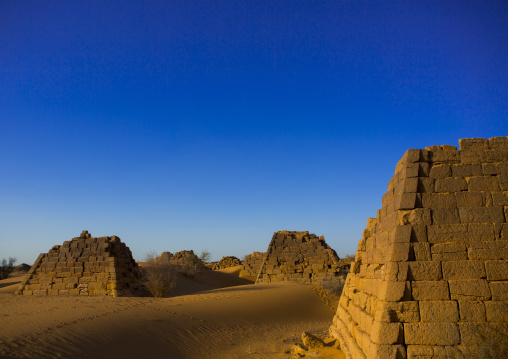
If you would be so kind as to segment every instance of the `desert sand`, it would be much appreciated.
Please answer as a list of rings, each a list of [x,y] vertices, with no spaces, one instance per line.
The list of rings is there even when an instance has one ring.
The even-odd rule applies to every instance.
[[[283,353],[299,341],[302,331],[308,331],[325,339],[335,311],[325,305],[311,289],[309,285],[286,282],[255,284],[237,276],[240,268],[230,268],[219,271],[207,271],[192,279],[182,276],[177,287],[169,298],[136,297],[66,297],[62,296],[42,297],[17,295],[13,294],[22,278],[18,276],[0,281],[0,358],[227,358],[289,358],[294,355]],[[343,354],[337,350],[314,350],[311,355],[323,358],[343,358]]]

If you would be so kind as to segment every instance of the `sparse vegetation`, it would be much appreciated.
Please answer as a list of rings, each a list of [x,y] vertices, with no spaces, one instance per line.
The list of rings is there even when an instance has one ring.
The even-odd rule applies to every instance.
[[[2,279],[6,279],[14,270],[14,265],[17,260],[16,258],[11,257],[10,256],[8,260],[4,259],[2,261],[0,267],[0,280]]]
[[[329,281],[324,282],[319,286],[314,286],[312,290],[324,301],[326,305],[330,307],[332,310],[336,310],[343,289],[345,284],[345,278],[342,276],[338,276],[333,279]]]
[[[348,259],[352,261],[356,260],[355,259],[355,254],[353,253],[354,254],[348,253],[350,254],[345,254],[343,258]]]
[[[205,263],[209,263],[211,259],[211,252],[206,249],[203,249],[199,257],[200,260]]]
[[[142,268],[142,272],[146,288],[154,297],[163,297],[169,294],[176,284],[177,276],[175,267],[168,259],[158,258],[155,252],[150,252],[145,257],[146,265]]]

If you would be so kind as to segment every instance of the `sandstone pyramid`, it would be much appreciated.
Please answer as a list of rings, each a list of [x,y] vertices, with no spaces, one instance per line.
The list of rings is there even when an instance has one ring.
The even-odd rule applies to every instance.
[[[253,252],[252,254],[246,255],[242,263],[242,269],[240,275],[241,276],[251,280],[255,281],[260,270],[264,260],[266,256],[266,252]]]
[[[60,245],[56,245],[47,253],[40,254],[16,293],[26,295],[84,295],[91,296],[96,295],[123,296],[136,294],[141,286],[138,281],[139,277],[139,269],[128,247],[117,236],[93,238],[87,231],[83,231],[81,235]]]
[[[314,234],[310,234],[306,231],[299,232],[295,231],[279,231],[274,233],[273,237],[270,243],[264,260],[258,273],[256,283],[264,282],[285,281],[295,281],[305,283],[321,284],[333,281],[335,277],[344,276],[343,265],[335,251],[328,246],[325,241],[323,236],[318,237]]]
[[[395,174],[389,183],[376,219],[369,219],[345,285],[330,332],[339,340],[347,358],[508,358],[508,223],[508,137],[498,137],[489,139],[463,139],[459,141],[460,151],[451,146],[434,146],[421,150],[408,150],[396,166]]]

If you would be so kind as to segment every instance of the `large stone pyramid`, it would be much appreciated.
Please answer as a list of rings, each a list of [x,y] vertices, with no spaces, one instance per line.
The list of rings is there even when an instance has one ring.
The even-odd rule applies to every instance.
[[[128,247],[117,236],[93,238],[87,231],[83,231],[81,236],[65,242],[61,245],[56,245],[47,253],[40,254],[16,293],[26,295],[85,295],[90,296],[97,295],[120,296],[135,295],[141,286],[138,281],[139,277],[139,269]]]
[[[345,285],[330,332],[339,340],[347,358],[508,358],[508,207],[508,137],[498,137],[489,139],[463,139],[459,141],[460,151],[451,146],[434,146],[421,150],[408,150],[396,166],[395,174],[389,183],[376,219],[369,219]]]
[[[333,281],[334,277],[344,276],[344,263],[341,262],[335,251],[328,246],[325,241],[323,236],[318,237],[314,234],[310,234],[306,231],[299,232],[295,231],[279,231],[275,232],[270,243],[264,260],[258,273],[256,283],[264,282],[285,281],[296,281],[304,283],[322,284]]]

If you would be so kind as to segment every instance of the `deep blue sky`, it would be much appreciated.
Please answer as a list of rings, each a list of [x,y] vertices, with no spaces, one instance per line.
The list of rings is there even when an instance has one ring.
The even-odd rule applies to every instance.
[[[19,262],[32,263],[39,254],[87,229],[95,236],[119,235],[139,260],[149,251],[211,250],[214,259],[266,250],[274,230],[306,230],[324,237],[340,256],[355,251],[368,217],[375,217],[396,163],[407,149],[442,144],[458,145],[458,138],[508,136],[508,2],[504,1],[46,1],[0,1],[0,258],[16,256]]]

